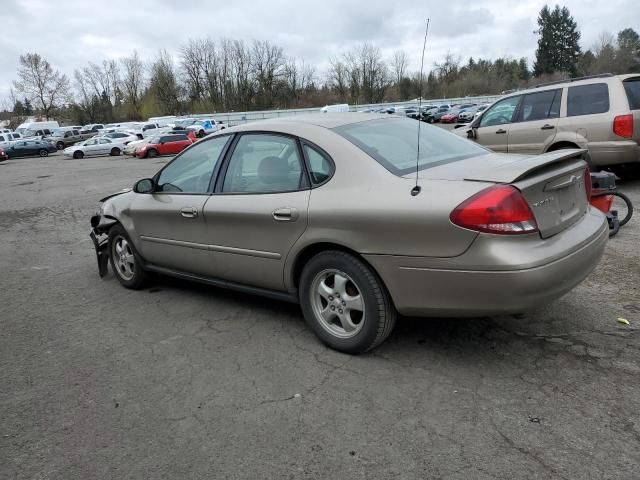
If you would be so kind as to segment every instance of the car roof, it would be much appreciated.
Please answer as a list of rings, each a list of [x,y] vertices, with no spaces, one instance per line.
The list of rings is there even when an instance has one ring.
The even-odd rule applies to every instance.
[[[285,124],[307,124],[326,128],[330,129],[346,125],[377,119],[385,119],[391,117],[387,114],[368,113],[358,112],[342,112],[340,113],[321,113],[305,114],[280,118],[268,119],[257,122],[251,122],[234,128],[237,130],[253,130],[268,127],[281,127]]]

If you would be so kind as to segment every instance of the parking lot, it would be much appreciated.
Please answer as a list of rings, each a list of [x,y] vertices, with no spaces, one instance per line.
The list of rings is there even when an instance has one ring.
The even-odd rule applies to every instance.
[[[465,319],[401,319],[392,336],[373,353],[352,357],[325,348],[305,326],[298,306],[161,277],[144,291],[124,290],[111,274],[100,280],[87,228],[98,199],[155,173],[168,158],[107,157],[66,160],[58,153],[47,158],[27,158],[0,162],[0,452],[0,470],[5,478],[31,479],[172,478],[439,478],[446,479],[541,478],[638,478],[640,461],[640,225],[637,216],[610,241],[603,261],[584,283],[554,304],[523,316]],[[622,182],[619,188],[640,206],[640,180]],[[619,317],[629,320],[629,327],[618,322]]]

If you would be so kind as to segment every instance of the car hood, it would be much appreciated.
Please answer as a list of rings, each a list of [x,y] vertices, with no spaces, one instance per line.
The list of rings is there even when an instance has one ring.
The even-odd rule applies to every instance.
[[[422,179],[439,180],[461,180],[500,183],[513,183],[539,169],[572,158],[582,157],[587,150],[579,149],[564,149],[539,155],[526,155],[491,153],[485,155],[477,156],[420,171],[418,176]],[[405,178],[415,177],[415,173],[405,175]]]

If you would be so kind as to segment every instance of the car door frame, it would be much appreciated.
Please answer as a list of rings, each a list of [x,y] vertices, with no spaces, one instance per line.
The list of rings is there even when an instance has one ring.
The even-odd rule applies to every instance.
[[[471,125],[472,131],[473,129],[472,138],[477,141],[478,131],[481,128],[498,128],[494,134],[497,134],[498,130],[504,129],[505,130],[504,134],[506,139],[504,143],[504,150],[492,150],[501,153],[506,153],[508,149],[508,142],[509,128],[514,122],[516,115],[519,111],[522,103],[523,97],[522,92],[505,98],[502,98],[495,102],[484,110],[481,115],[474,120]],[[494,106],[502,102],[515,97],[518,97],[518,102],[513,110],[510,122],[504,124],[485,126],[480,126],[482,120],[487,113],[491,111]],[[479,143],[487,148],[491,149],[491,146],[479,141]]]
[[[558,130],[558,126],[562,113],[562,103],[564,95],[564,89],[561,87],[557,88],[550,88],[542,90],[522,93],[511,123],[509,123],[507,153],[543,154],[553,142]],[[524,101],[526,97],[548,92],[550,91],[554,92],[554,97],[551,104],[552,107],[555,100],[555,96],[559,94],[559,108],[557,117],[529,120],[519,120],[522,111],[524,107]],[[548,126],[552,126],[553,131],[553,135],[550,139],[548,134],[543,142],[533,142],[525,144],[525,148],[514,148],[511,139],[511,127],[523,125],[529,123],[529,127],[534,130],[538,128],[543,129]],[[539,128],[537,124],[541,124]]]

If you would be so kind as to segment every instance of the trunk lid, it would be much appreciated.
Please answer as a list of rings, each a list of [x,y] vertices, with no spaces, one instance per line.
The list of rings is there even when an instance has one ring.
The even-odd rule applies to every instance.
[[[488,182],[500,184],[511,184],[520,190],[533,212],[542,238],[548,238],[567,228],[584,216],[589,208],[585,192],[584,177],[585,162],[581,158],[586,150],[568,149],[536,155],[491,154],[455,162],[423,171],[419,178]]]

